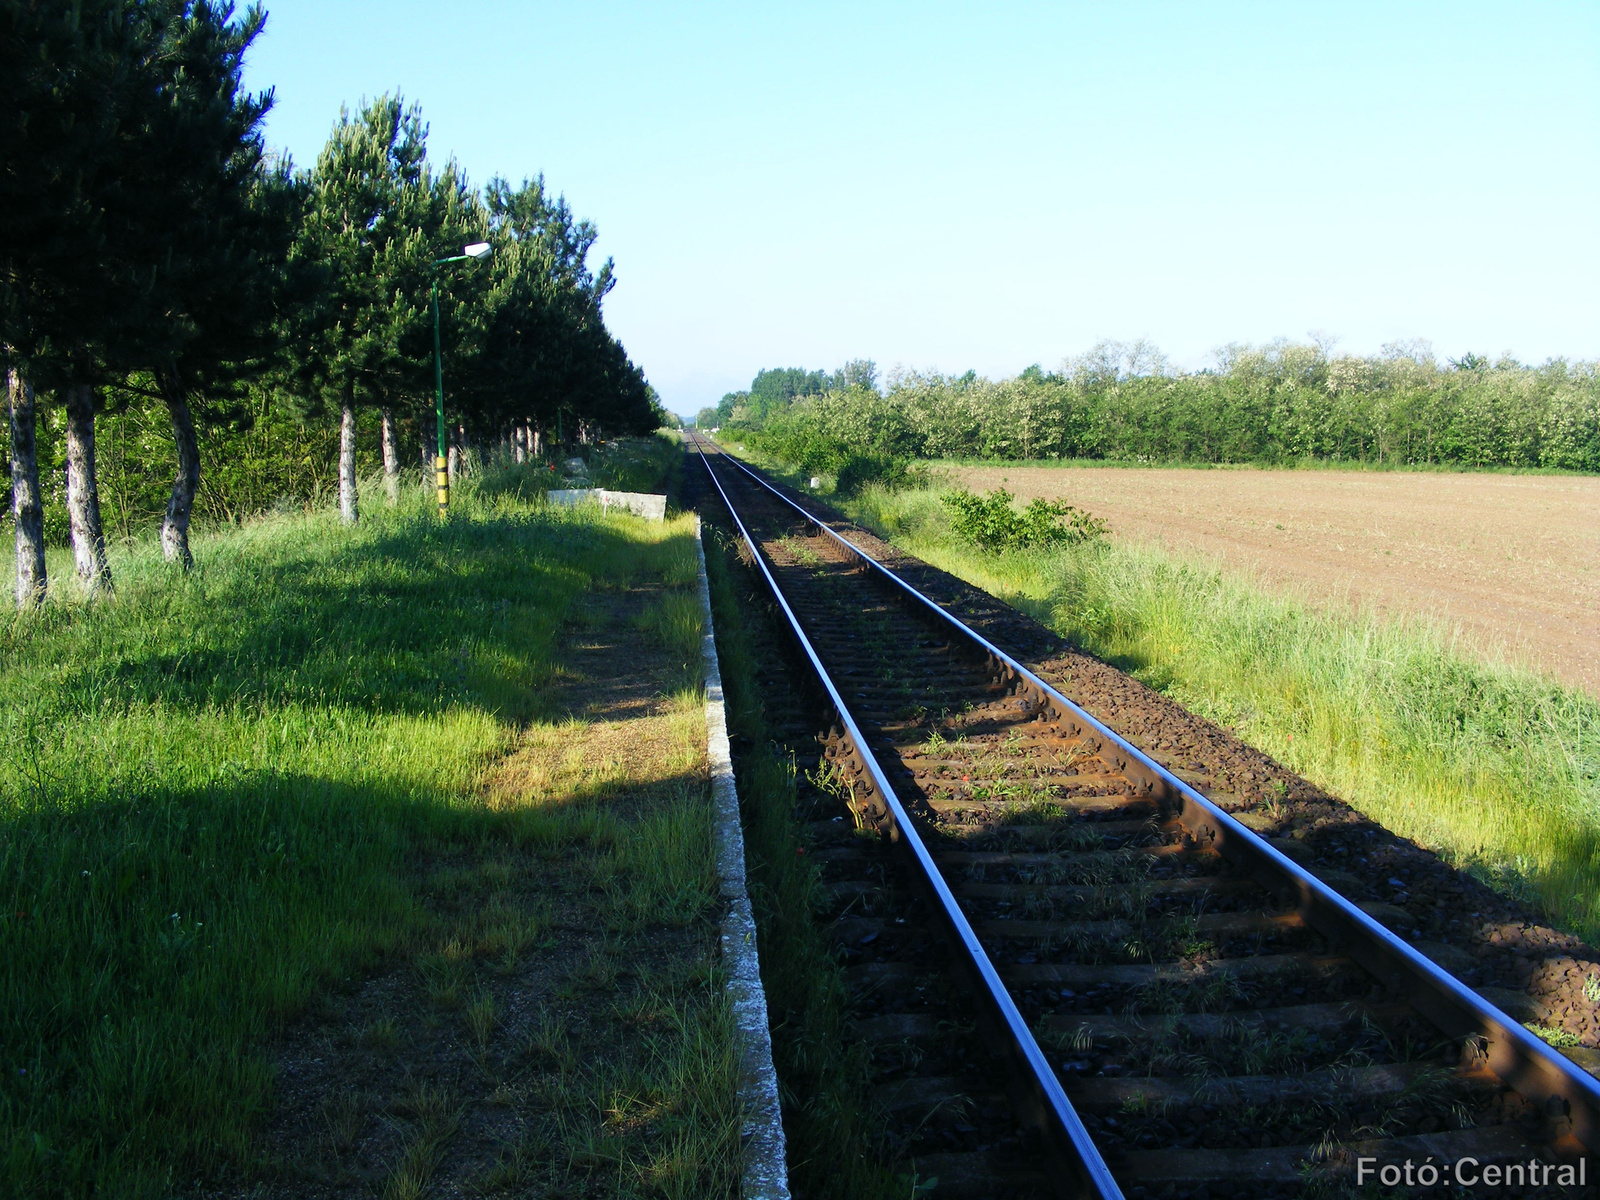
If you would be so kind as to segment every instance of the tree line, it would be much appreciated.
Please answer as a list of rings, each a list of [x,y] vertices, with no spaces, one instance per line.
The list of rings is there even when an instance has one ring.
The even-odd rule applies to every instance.
[[[189,528],[205,463],[249,442],[252,429],[271,430],[293,454],[329,447],[329,438],[292,433],[338,422],[337,473],[341,514],[358,521],[357,433],[372,428],[391,498],[405,466],[433,458],[434,288],[444,358],[451,469],[465,450],[503,444],[521,461],[546,451],[552,441],[655,429],[663,415],[652,389],[604,324],[601,304],[615,282],[612,262],[589,264],[597,232],[538,178],[472,187],[454,161],[430,161],[421,109],[394,94],[341,114],[314,166],[305,170],[267,149],[261,128],[274,96],[243,88],[243,57],[266,23],[259,4],[239,12],[222,0],[80,0],[70,5],[0,0],[0,352],[9,398],[9,460],[20,607],[36,606],[45,597],[45,493],[40,474],[40,440],[62,468],[68,532],[78,576],[90,595],[111,589],[95,442],[97,421],[128,419],[147,435],[159,413],[175,468],[160,522],[164,556],[190,566]],[[490,246],[483,260],[440,264],[474,242]]]
[[[1036,366],[1005,380],[904,371],[890,375],[886,388],[858,385],[822,388],[807,396],[757,407],[751,393],[735,393],[697,418],[702,426],[720,425],[805,470],[836,471],[863,455],[900,460],[922,458],[1085,459],[1147,462],[1288,464],[1310,460],[1404,466],[1533,467],[1600,472],[1600,363],[1553,360],[1537,366],[1470,354],[1440,363],[1426,342],[1394,343],[1375,356],[1335,355],[1330,346],[1284,342],[1263,347],[1231,346],[1220,352],[1213,367],[1193,372],[1176,371],[1149,343],[1103,343],[1049,373]]]
[[[748,390],[725,393],[717,406],[701,409],[695,421],[699,426],[708,428],[730,423],[761,424],[770,415],[791,405],[794,401],[859,387],[871,390],[877,387],[877,365],[869,359],[851,360],[837,371],[809,370],[802,367],[764,369],[758,372]]]

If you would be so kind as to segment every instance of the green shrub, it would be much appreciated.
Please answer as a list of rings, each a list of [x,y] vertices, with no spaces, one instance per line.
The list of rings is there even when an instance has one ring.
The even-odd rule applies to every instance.
[[[1003,488],[998,488],[982,497],[964,489],[943,494],[940,501],[950,509],[952,527],[961,538],[988,552],[1086,543],[1102,538],[1106,530],[1106,523],[1065,502],[1035,498],[1019,513],[1012,505],[1014,496]]]
[[[494,456],[474,477],[472,483],[478,495],[485,498],[500,498],[526,503],[540,499],[557,478],[553,473],[536,465],[515,464],[500,456]]]
[[[675,470],[682,457],[681,443],[675,434],[659,432],[651,437],[615,439],[587,455],[590,486],[626,491],[657,493],[665,489],[668,476]]]
[[[878,484],[892,491],[905,486],[910,482],[909,464],[905,459],[881,453],[867,452],[849,455],[838,469],[835,490],[839,495],[854,496],[869,484]]]

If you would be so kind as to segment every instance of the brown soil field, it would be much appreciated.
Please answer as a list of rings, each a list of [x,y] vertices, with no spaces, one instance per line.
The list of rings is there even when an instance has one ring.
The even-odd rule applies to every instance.
[[[1107,520],[1114,535],[1157,542],[1172,551],[1207,556],[1280,587],[1292,587],[1319,603],[1365,604],[1389,615],[1426,615],[1455,628],[1478,653],[1524,663],[1600,696],[1600,477],[1224,469],[1096,468],[947,467],[952,478],[980,492],[1003,485],[1023,501],[1039,496],[1063,499]]]

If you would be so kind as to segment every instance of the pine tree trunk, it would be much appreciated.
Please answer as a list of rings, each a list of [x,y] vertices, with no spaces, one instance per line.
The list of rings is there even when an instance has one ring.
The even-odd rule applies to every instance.
[[[346,524],[356,524],[359,519],[355,461],[356,421],[353,404],[347,395],[342,405],[339,468],[339,499],[341,520]]]
[[[8,389],[10,405],[10,463],[16,536],[16,604],[19,609],[28,609],[42,604],[46,593],[47,581],[44,552],[42,498],[37,467],[35,401],[33,389],[16,369],[8,371]]]
[[[513,427],[512,436],[513,459],[516,464],[520,465],[526,463],[525,429],[523,425],[519,423]]]
[[[460,473],[460,435],[457,427],[453,427],[448,431],[447,475],[448,481],[453,489]]]
[[[162,549],[166,561],[178,563],[185,571],[193,567],[194,561],[189,544],[189,528],[193,504],[200,477],[200,466],[196,433],[191,410],[181,390],[170,382],[163,389],[172,426],[178,461],[178,467],[161,532]]]
[[[89,597],[114,590],[108,563],[99,503],[95,457],[95,419],[92,390],[88,385],[74,384],[64,390],[67,425],[67,495],[72,543],[77,575]]]
[[[381,409],[382,427],[382,449],[387,502],[392,506],[398,503],[400,482],[399,477],[399,458],[396,422],[391,408],[386,406]]]
[[[531,454],[534,458],[538,458],[542,452],[542,432],[530,422],[527,427],[528,442],[531,449]]]

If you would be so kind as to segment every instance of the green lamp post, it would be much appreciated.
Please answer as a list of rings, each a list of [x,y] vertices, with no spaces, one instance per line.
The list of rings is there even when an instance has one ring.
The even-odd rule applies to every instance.
[[[447,518],[449,502],[448,452],[442,381],[442,356],[440,344],[440,317],[438,299],[438,268],[443,264],[484,259],[492,253],[491,243],[481,242],[465,246],[462,254],[434,259],[432,282],[432,304],[434,328],[437,435],[436,481],[440,520]]]

